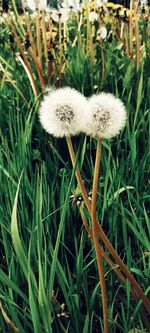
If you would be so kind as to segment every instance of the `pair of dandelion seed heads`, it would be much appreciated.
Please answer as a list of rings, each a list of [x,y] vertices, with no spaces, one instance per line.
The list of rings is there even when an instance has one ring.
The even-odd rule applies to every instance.
[[[53,135],[56,137],[73,136],[78,134],[82,132],[93,137],[99,137],[109,139],[117,135],[123,128],[125,124],[126,120],[126,112],[125,107],[123,103],[120,99],[109,93],[101,93],[93,96],[89,98],[84,97],[83,95],[74,89],[67,87],[65,88],[61,88],[54,90],[50,90],[43,100],[40,107],[39,116],[40,121],[43,127],[48,133]]]

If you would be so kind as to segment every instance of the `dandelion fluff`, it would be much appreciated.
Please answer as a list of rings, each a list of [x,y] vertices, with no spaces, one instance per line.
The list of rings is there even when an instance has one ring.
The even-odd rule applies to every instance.
[[[107,37],[107,29],[105,27],[101,27],[97,32],[97,40],[104,39]]]
[[[29,6],[30,10],[35,11],[37,9],[42,10],[46,10],[47,6],[47,0],[26,0],[25,2],[28,8]]]
[[[49,91],[49,92],[44,98],[41,104],[39,114],[39,118],[41,123],[43,127],[48,133],[53,135],[56,137],[60,137],[74,135],[78,134],[81,130],[82,126],[82,118],[79,116],[83,113],[84,115],[87,106],[87,102],[85,97],[81,94],[72,88],[66,87],[67,88],[62,88],[54,90]]]
[[[102,93],[98,95],[93,95],[88,101],[88,110],[84,131],[85,133],[94,137],[99,137],[107,139],[109,139],[115,136],[122,130],[125,125],[126,121],[126,112],[125,107],[123,103],[120,99],[115,97],[114,95],[107,93]]]
[[[89,20],[92,24],[93,23],[98,20],[98,14],[96,12],[92,11],[90,12],[89,13]]]

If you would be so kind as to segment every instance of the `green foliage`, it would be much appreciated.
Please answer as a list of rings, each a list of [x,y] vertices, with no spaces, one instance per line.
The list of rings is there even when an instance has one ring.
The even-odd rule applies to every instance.
[[[0,282],[2,286],[0,296],[1,305],[0,322],[0,331],[15,332],[14,327],[19,329],[20,333],[30,332],[41,333],[62,332],[81,333],[102,332],[102,306],[94,250],[86,232],[83,227],[76,202],[72,198],[78,191],[67,149],[65,139],[57,140],[47,135],[41,128],[38,118],[38,108],[41,95],[36,99],[33,93],[27,77],[20,64],[13,57],[8,45],[0,52],[3,59],[7,58],[6,75],[10,72],[9,64],[13,67],[14,86],[3,77],[1,81],[0,130],[0,227],[1,245]],[[127,125],[123,133],[109,142],[104,140],[103,144],[98,197],[98,215],[104,229],[112,243],[145,292],[149,294],[150,251],[149,244],[150,228],[148,216],[148,177],[149,143],[147,134],[149,130],[149,115],[147,59],[143,57],[141,67],[137,73],[134,62],[129,60],[124,53],[123,48],[118,47],[118,42],[114,39],[111,43],[107,41],[103,45],[105,64],[104,91],[116,93],[126,104],[128,116]],[[108,293],[109,313],[111,332],[116,333],[125,333],[138,328],[141,332],[145,332],[145,327],[140,315],[140,303],[136,304],[130,293],[130,283],[125,286],[121,283],[113,270],[104,262],[105,273]],[[67,64],[63,71],[63,85],[70,85],[89,96],[94,92],[96,86],[97,91],[101,91],[101,47],[96,43],[96,52],[97,62],[93,64],[91,54],[85,52],[85,48],[78,39],[77,47],[67,45]],[[91,189],[96,142],[81,136],[73,139],[73,143],[77,154],[77,159],[90,196]]]

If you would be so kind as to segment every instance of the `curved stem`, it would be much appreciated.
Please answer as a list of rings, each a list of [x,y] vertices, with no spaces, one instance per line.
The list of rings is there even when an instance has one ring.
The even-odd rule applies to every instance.
[[[112,255],[115,260],[118,264],[123,272],[131,283],[131,284],[135,290],[138,296],[143,302],[148,313],[150,314],[150,302],[143,292],[143,291],[135,279],[126,266],[120,258],[117,252],[112,245],[106,235],[98,221],[97,222],[97,223],[99,234],[103,242]],[[79,168],[77,168],[76,175],[77,180],[81,190],[83,198],[88,210],[90,215],[91,215],[91,204],[86,191],[84,183],[81,176]],[[70,138],[67,138],[67,142],[72,163],[74,166],[75,160],[75,154],[73,148],[72,143]]]

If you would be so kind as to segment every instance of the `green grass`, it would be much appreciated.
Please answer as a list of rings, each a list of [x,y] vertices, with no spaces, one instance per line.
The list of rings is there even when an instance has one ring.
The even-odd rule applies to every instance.
[[[1,55],[14,70],[9,69],[8,64],[1,81],[0,130],[0,253],[1,257],[0,268],[0,281],[1,285],[0,300],[1,304],[0,319],[0,332],[14,332],[17,327],[20,333],[46,333],[54,332],[82,333],[103,332],[102,304],[94,248],[83,226],[76,201],[72,200],[71,195],[78,192],[78,190],[65,139],[55,139],[45,133],[39,124],[38,115],[39,102],[42,97],[39,93],[38,100],[34,97],[27,77],[21,65],[14,60],[13,55],[10,51],[10,46],[6,43],[5,48],[1,48]],[[140,69],[137,73],[134,62],[129,60],[124,53],[123,48],[119,48],[116,39],[110,44],[107,40],[104,44],[105,68],[104,91],[113,93],[118,96],[124,101],[127,108],[128,118],[126,127],[120,135],[110,141],[103,141],[98,198],[98,216],[109,239],[116,249],[147,295],[149,294],[150,262],[149,258],[150,250],[149,242],[150,232],[148,200],[149,202],[148,188],[149,134],[149,113],[147,59],[143,57]],[[136,303],[130,293],[130,284],[122,285],[114,271],[113,271],[104,260],[105,274],[108,294],[110,333],[127,333],[132,329],[137,329],[145,333],[145,326],[140,313],[140,303]],[[90,54],[86,53],[83,45],[79,41],[75,49],[69,43],[67,63],[62,73],[62,84],[72,86],[88,96],[94,92],[94,85],[100,92],[101,78],[101,61],[100,48],[96,44],[96,52],[97,62],[93,65]],[[74,146],[85,183],[90,196],[92,184],[96,146],[96,142],[82,136],[73,138]],[[6,82],[6,76],[10,70],[15,86]],[[20,91],[26,100],[21,96]]]

